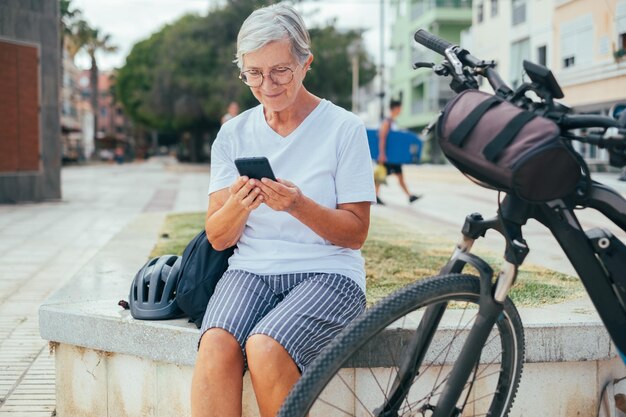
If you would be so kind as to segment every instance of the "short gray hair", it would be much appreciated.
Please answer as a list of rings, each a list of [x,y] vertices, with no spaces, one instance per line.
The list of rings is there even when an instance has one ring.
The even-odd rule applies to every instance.
[[[311,54],[310,49],[310,37],[307,29],[299,13],[292,7],[282,2],[255,10],[243,23],[238,34],[236,58],[234,61],[241,71],[243,64],[243,56],[247,53],[254,52],[271,42],[286,39],[290,41],[292,48],[292,54],[299,64],[303,64]]]

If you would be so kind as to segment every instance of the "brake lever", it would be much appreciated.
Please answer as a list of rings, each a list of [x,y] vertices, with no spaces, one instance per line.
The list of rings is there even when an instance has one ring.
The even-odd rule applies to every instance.
[[[610,127],[605,130],[604,136],[603,134],[603,139],[607,140],[614,139],[623,141],[625,139],[626,135],[626,129],[621,129],[617,127]]]
[[[437,64],[429,62],[417,62],[412,65],[413,69],[426,68],[432,69],[435,74],[439,76],[446,76],[450,75],[450,69],[446,66],[449,65],[446,60],[444,63]]]
[[[436,65],[434,63],[428,62],[417,62],[412,65],[413,69],[424,68],[432,68]]]
[[[453,80],[450,85],[454,91],[459,92],[468,89],[478,89],[478,84],[476,80],[473,76],[467,74],[463,64],[457,55],[465,51],[457,46],[451,46],[444,51],[449,70],[453,78]]]

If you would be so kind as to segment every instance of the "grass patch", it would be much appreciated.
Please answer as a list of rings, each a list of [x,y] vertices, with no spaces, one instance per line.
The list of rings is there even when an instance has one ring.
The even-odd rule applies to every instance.
[[[166,254],[182,255],[183,251],[192,238],[202,230],[204,223],[205,213],[201,212],[173,214],[167,215],[158,240],[149,257],[154,257]]]
[[[422,278],[435,275],[446,262],[452,252],[455,243],[435,236],[425,235],[409,231],[396,224],[378,217],[372,217],[368,239],[362,249],[366,267],[367,295],[368,305],[372,304],[404,286]],[[538,266],[524,264],[520,270],[517,282],[509,295],[518,306],[534,306],[557,303],[580,297],[584,294],[584,289],[577,278]],[[186,245],[201,229],[204,223],[204,213],[168,214],[159,239],[150,256],[153,257],[168,253],[181,255]],[[476,254],[482,257],[496,269],[502,264],[502,257],[489,252],[475,251]]]

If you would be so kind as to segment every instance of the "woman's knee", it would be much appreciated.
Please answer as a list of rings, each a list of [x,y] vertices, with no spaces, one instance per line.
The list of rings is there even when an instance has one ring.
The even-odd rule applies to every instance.
[[[234,336],[225,330],[218,328],[213,328],[206,331],[203,335],[201,339],[198,351],[197,365],[217,367],[231,367],[240,364],[243,368],[243,354],[238,341]]]
[[[271,370],[277,370],[281,368],[287,363],[291,363],[297,368],[291,357],[284,347],[274,339],[269,336],[261,334],[255,334],[248,339],[246,343],[246,358],[251,372],[258,370],[263,370],[263,372],[268,372]]]

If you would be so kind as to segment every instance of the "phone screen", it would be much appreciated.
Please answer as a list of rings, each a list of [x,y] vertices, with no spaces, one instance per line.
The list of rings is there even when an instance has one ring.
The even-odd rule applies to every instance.
[[[275,176],[268,160],[266,157],[251,157],[249,158],[238,158],[234,161],[240,175],[255,179],[268,178],[276,182]]]

